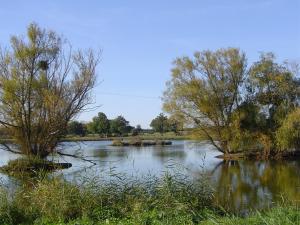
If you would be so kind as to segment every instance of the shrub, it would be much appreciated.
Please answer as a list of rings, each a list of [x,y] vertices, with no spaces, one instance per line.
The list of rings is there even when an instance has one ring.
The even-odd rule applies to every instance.
[[[300,146],[300,109],[298,106],[298,108],[290,113],[282,123],[281,127],[277,130],[276,135],[276,140],[278,147],[279,151],[290,150],[294,149],[295,150],[299,150]]]

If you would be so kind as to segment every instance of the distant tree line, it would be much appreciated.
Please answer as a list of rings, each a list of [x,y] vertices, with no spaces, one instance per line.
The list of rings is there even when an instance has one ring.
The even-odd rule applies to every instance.
[[[85,123],[77,121],[72,121],[68,124],[67,135],[73,135],[84,136],[88,134],[96,134],[102,137],[117,136],[125,136],[129,135],[135,136],[140,134],[144,132],[148,133],[151,132],[151,133],[158,132],[162,134],[166,132],[173,132],[176,134],[180,134],[181,131],[183,131],[183,125],[182,120],[177,119],[173,116],[169,118],[165,115],[161,113],[155,118],[150,123],[151,130],[147,129],[142,129],[140,125],[138,125],[135,127],[131,126],[129,122],[123,116],[119,116],[114,119],[108,119],[105,113],[99,111],[98,115],[92,118],[92,121]]]
[[[69,123],[68,128],[68,134],[84,136],[88,134],[98,134],[98,135],[103,137],[112,136],[118,136],[127,134],[132,131],[134,127],[130,126],[128,121],[122,116],[118,116],[117,118],[110,120],[108,119],[104,113],[100,112],[97,116],[93,118],[91,122],[87,123],[77,122],[79,121],[73,121]]]
[[[158,132],[162,134],[166,132],[174,132],[175,134],[179,134],[181,130],[182,132],[183,130],[183,124],[182,119],[180,120],[175,117],[174,116],[169,118],[162,113],[161,112],[158,116],[151,121],[150,125],[155,132]]]
[[[75,135],[84,136],[88,134],[96,134],[102,137],[115,136],[125,136],[129,134],[130,133],[132,133],[132,135],[136,135],[142,131],[140,124],[135,127],[131,126],[127,120],[122,116],[119,116],[114,119],[108,119],[104,112],[99,112],[97,116],[93,117],[91,122],[85,123],[80,122],[76,121],[73,121],[68,124],[68,127],[67,134],[71,135]]]

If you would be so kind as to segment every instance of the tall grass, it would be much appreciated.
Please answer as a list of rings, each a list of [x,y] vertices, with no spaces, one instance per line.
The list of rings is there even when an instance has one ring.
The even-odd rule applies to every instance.
[[[213,208],[212,197],[212,192],[205,180],[189,180],[182,176],[166,174],[163,178],[150,177],[142,181],[134,178],[120,181],[101,181],[97,180],[89,181],[85,180],[79,184],[70,183],[59,177],[38,180],[30,186],[23,186],[10,198],[7,192],[2,188],[0,194],[0,224],[113,224],[195,224],[207,219],[208,212]]]
[[[300,216],[299,209],[296,204],[286,203],[263,212],[255,212],[244,218],[225,212],[213,204],[213,192],[209,185],[208,179],[203,175],[201,179],[193,180],[177,172],[172,174],[167,173],[161,178],[150,176],[143,179],[136,177],[125,177],[103,180],[99,180],[99,176],[93,179],[82,178],[78,183],[67,182],[63,177],[51,177],[43,175],[23,184],[12,196],[5,187],[0,187],[0,224],[10,225],[15,224],[75,224],[82,225],[103,224],[179,224],[203,224],[207,225],[218,224],[226,224],[230,225],[241,224],[252,224],[279,225],[300,224]]]

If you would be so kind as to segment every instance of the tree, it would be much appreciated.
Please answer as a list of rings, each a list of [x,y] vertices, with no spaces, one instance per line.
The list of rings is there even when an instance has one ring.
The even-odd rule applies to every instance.
[[[271,148],[271,141],[269,137],[265,133],[266,123],[266,119],[260,109],[255,103],[248,99],[246,99],[237,107],[232,116],[231,130],[232,134],[235,138],[230,142],[230,149],[237,149],[241,152],[244,152],[256,150],[256,151],[263,150],[263,156],[267,158],[269,155]]]
[[[129,125],[129,121],[128,121],[122,116],[118,116],[118,117],[110,121],[110,129],[111,133],[118,134],[118,135],[122,135],[130,132],[130,131],[134,128]]]
[[[163,133],[167,131],[168,131],[168,118],[162,113],[160,113],[156,118],[151,121],[150,126],[157,132]]]
[[[72,121],[68,123],[68,134],[75,135],[85,136],[86,134],[86,128],[85,124],[82,123],[77,121]]]
[[[174,115],[169,118],[168,119],[168,130],[174,132],[176,134],[177,134],[181,131],[183,131],[183,123],[184,119],[180,116]]]
[[[285,66],[279,64],[275,62],[276,59],[273,53],[269,53],[265,54],[262,54],[259,61],[254,63],[251,67],[249,73],[248,84],[248,88],[250,95],[253,100],[260,108],[264,114],[267,121],[266,128],[273,140],[274,138],[272,135],[275,131],[280,126],[281,122],[286,116],[286,115],[297,107],[299,98],[300,92],[299,88],[300,86],[293,72]]]
[[[244,126],[244,131],[248,132],[251,131],[253,135],[257,137],[257,143],[263,147],[265,157],[268,157],[269,153],[276,152],[281,148],[277,143],[278,141],[278,129],[283,129],[281,126],[285,119],[285,117],[297,107],[299,103],[300,89],[299,81],[297,80],[296,73],[291,70],[287,64],[280,64],[275,62],[276,59],[273,53],[268,53],[260,55],[260,60],[254,63],[250,68],[246,84],[247,96],[246,101],[251,102],[252,106],[252,113],[254,108],[259,119],[257,123],[249,121],[248,128]],[[248,119],[243,120],[249,120],[251,114],[247,114]],[[281,133],[279,137],[284,137]]]
[[[276,143],[278,147],[278,151],[284,151],[293,149],[295,150],[299,150],[300,148],[300,109],[298,106],[295,110],[288,114],[288,116],[284,120],[281,126],[276,132]]]
[[[135,136],[139,135],[142,131],[141,125],[137,125],[132,131],[132,135]]]
[[[96,133],[100,135],[104,135],[107,136],[110,131],[110,125],[109,121],[107,117],[103,112],[99,112],[97,116],[93,118],[91,123],[89,123],[89,129],[91,132],[92,133]]]
[[[54,151],[60,139],[65,132],[68,122],[85,109],[86,106],[91,103],[91,91],[94,86],[96,77],[96,67],[100,59],[90,50],[84,52],[79,50],[74,52],[67,48],[62,38],[52,31],[48,31],[39,27],[35,24],[30,24],[27,30],[27,39],[15,36],[11,37],[11,48],[7,50],[1,50],[0,57],[0,122],[17,142],[20,151],[25,154],[43,158]]]
[[[233,114],[235,110],[241,102],[241,90],[246,74],[246,59],[245,54],[238,49],[232,48],[221,49],[214,52],[210,51],[196,52],[193,58],[185,57],[179,58],[174,61],[174,67],[172,70],[172,79],[167,84],[167,89],[164,94],[164,109],[171,114],[180,114],[184,116],[186,121],[188,121],[193,125],[200,130],[203,135],[220,151],[227,154],[236,150],[230,148],[230,143],[234,138],[231,128]]]

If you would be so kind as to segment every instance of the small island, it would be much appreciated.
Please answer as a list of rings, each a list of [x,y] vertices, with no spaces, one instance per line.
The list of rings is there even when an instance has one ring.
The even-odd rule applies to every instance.
[[[115,140],[112,142],[112,146],[135,146],[139,147],[144,146],[152,146],[157,145],[159,146],[172,145],[172,143],[171,141],[163,140],[121,140],[117,139],[119,140]]]

